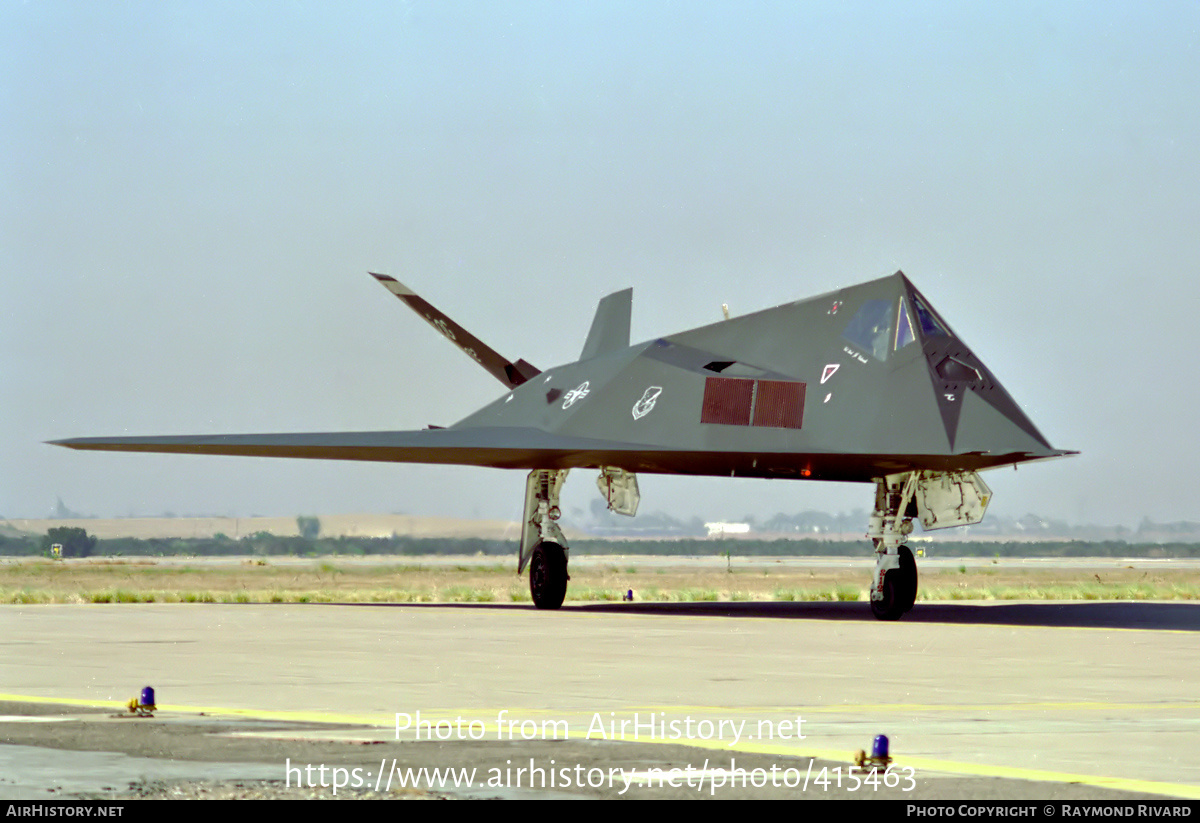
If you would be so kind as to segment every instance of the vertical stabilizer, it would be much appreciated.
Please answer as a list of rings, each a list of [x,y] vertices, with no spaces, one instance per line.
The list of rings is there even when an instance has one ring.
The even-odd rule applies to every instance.
[[[521,358],[514,363],[509,361],[481,341],[453,320],[391,276],[370,272],[371,276],[469,356],[510,389],[515,388],[540,373],[538,369]]]
[[[605,296],[599,304],[581,355],[580,360],[587,360],[612,351],[628,348],[630,344],[630,334],[632,295],[632,287]]]

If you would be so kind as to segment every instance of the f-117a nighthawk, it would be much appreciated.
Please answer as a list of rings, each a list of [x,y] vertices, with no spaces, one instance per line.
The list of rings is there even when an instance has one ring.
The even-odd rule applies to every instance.
[[[602,298],[578,361],[541,371],[524,360],[508,361],[393,277],[372,275],[508,388],[503,396],[450,427],[411,431],[62,439],[54,444],[79,449],[475,465],[528,471],[517,574],[528,566],[532,599],[539,609],[559,608],[568,583],[567,541],[558,525],[560,489],[570,469],[599,470],[598,485],[611,510],[633,517],[640,501],[636,473],[654,473],[860,482],[874,485],[874,507],[867,530],[877,556],[870,607],[880,619],[896,619],[913,607],[918,583],[915,559],[905,543],[917,517],[926,530],[978,523],[992,495],[978,471],[1072,454],[1052,447],[992,374],[903,273],[630,346],[631,288]]]

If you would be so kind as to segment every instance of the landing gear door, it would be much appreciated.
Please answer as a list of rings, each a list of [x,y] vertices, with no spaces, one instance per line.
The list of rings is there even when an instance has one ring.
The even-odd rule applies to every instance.
[[[991,497],[991,490],[976,472],[924,472],[919,480],[915,497],[922,526],[926,530],[976,524],[982,520]]]
[[[602,467],[597,482],[601,495],[605,498],[608,509],[618,514],[633,517],[636,513],[640,500],[640,495],[636,475],[616,467]]]

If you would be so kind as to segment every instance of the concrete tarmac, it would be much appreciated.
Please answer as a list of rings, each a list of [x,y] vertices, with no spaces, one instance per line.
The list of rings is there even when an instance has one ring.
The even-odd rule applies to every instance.
[[[255,762],[255,778],[299,764],[359,769],[372,788],[390,767],[478,767],[473,796],[520,796],[529,786],[561,796],[720,797],[1103,798],[1150,796],[1200,798],[1200,604],[1124,603],[921,603],[899,623],[876,622],[864,603],[729,603],[568,605],[558,612],[540,612],[527,605],[266,605],[156,604],[0,606],[0,697],[5,715],[59,717],[58,723],[0,716],[0,743],[81,751],[110,751],[167,761]],[[868,749],[877,733],[890,736],[894,785],[852,785],[848,769],[854,750]],[[0,793],[19,798],[55,779],[18,756],[18,774],[0,778]],[[160,708],[154,720],[114,719],[115,710],[147,684],[155,687]],[[674,787],[654,769],[682,769]],[[615,771],[621,772],[612,785],[586,785]]]

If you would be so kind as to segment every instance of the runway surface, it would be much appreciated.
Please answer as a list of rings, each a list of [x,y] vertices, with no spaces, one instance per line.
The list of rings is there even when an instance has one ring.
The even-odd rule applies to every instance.
[[[36,723],[0,716],[0,743],[123,752],[163,759],[254,761],[283,780],[286,762],[362,767],[375,774],[395,755],[410,766],[451,767],[574,769],[567,795],[621,796],[620,787],[575,786],[587,769],[623,769],[638,776],[627,796],[877,796],[964,799],[968,797],[1114,797],[1111,791],[1200,799],[1200,604],[1126,603],[921,603],[903,622],[877,622],[863,603],[604,604],[539,612],[526,605],[49,605],[0,607],[0,697],[6,714],[63,714],[68,720]],[[889,735],[899,785],[833,789],[833,774],[881,733]],[[88,707],[122,704],[149,683],[161,707],[155,720],[115,720]],[[771,769],[805,785],[724,788],[739,768]],[[654,767],[690,769],[700,788],[657,786],[645,779]],[[19,797],[45,779],[28,766],[0,782],[0,792]],[[343,740],[378,741],[376,747],[348,746]],[[170,747],[153,735],[180,734]],[[412,744],[415,735],[443,739]],[[824,768],[827,784],[813,784]]]

